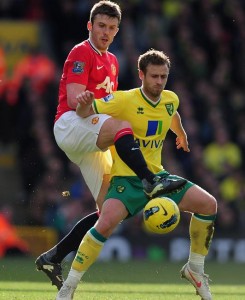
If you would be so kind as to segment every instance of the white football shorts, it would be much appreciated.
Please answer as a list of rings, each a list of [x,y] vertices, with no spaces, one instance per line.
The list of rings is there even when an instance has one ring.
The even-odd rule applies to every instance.
[[[96,144],[99,132],[103,124],[110,116],[103,114],[96,114],[83,119],[77,115],[75,111],[70,111],[63,114],[54,124],[54,133],[55,139],[59,147],[64,151],[68,158],[80,168],[83,177],[95,200],[97,199],[103,180],[103,175],[110,174],[112,163],[112,159],[110,151],[109,149],[102,150],[98,148]]]

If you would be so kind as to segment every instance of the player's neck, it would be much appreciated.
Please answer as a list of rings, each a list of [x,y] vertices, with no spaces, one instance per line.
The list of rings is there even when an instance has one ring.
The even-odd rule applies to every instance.
[[[159,97],[153,97],[149,95],[144,91],[143,87],[140,88],[142,93],[147,100],[152,103],[155,104],[159,102],[161,98],[161,94]]]
[[[102,55],[102,54],[107,52],[107,48],[106,50],[101,50],[97,48],[90,37],[89,38],[88,40],[92,48],[101,55]]]

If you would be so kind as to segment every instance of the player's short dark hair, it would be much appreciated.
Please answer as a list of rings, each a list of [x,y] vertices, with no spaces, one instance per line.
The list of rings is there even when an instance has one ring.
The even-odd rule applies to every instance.
[[[99,14],[106,15],[109,17],[118,19],[118,25],[120,24],[121,20],[121,10],[120,6],[116,3],[111,1],[105,0],[101,0],[103,1],[100,1],[93,6],[90,12],[90,19],[89,19],[93,25],[93,23],[95,18],[95,16]]]
[[[142,71],[145,75],[146,71],[146,69],[149,64],[156,65],[167,65],[170,70],[170,65],[171,65],[169,57],[164,53],[164,52],[152,49],[151,49],[139,56],[138,61],[138,69]]]

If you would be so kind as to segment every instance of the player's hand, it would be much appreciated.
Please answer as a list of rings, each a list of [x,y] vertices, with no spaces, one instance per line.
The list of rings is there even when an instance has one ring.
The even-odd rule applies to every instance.
[[[187,136],[185,135],[181,135],[183,136],[177,136],[176,139],[176,143],[177,149],[181,149],[181,147],[184,151],[189,152],[190,152],[190,150],[188,144]]]
[[[78,103],[85,105],[91,105],[93,103],[94,99],[94,93],[90,91],[86,90],[87,91],[84,91],[80,93],[76,96],[76,101],[77,99]]]

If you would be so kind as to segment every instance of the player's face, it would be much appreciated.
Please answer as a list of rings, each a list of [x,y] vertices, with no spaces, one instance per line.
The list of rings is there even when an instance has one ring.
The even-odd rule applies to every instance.
[[[149,64],[147,67],[145,75],[141,70],[139,74],[142,81],[142,85],[144,93],[152,100],[157,102],[159,98],[163,89],[165,88],[167,81],[169,73],[169,69],[167,65],[155,65]]]
[[[97,49],[102,52],[105,52],[113,41],[113,40],[119,29],[118,28],[118,19],[116,18],[112,18],[102,14],[99,14],[95,16],[94,23],[88,22],[88,28],[90,32],[90,38],[92,42]]]

